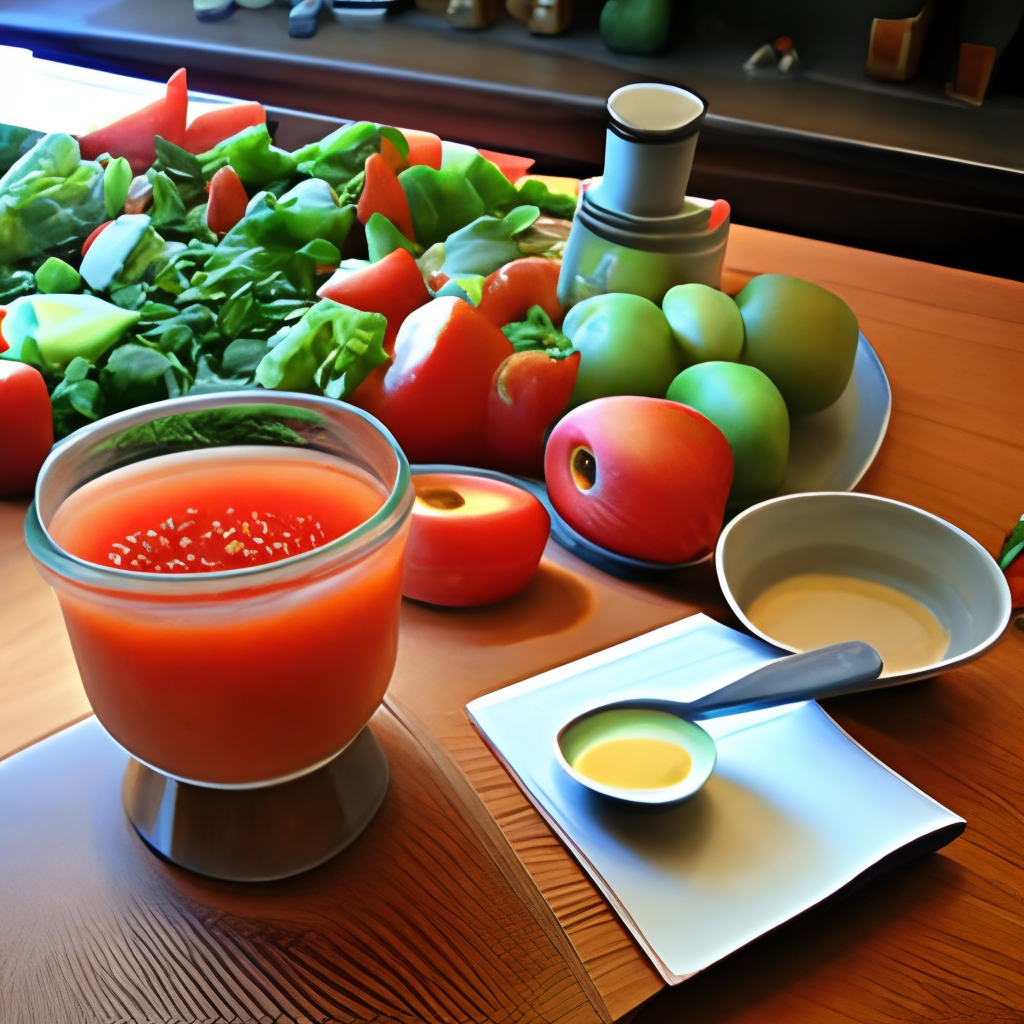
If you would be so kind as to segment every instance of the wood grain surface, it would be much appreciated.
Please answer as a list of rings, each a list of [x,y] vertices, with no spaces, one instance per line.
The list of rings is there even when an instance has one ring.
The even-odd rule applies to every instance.
[[[708,567],[645,587],[608,578],[550,545],[541,573],[525,594],[494,608],[454,613],[406,603],[396,675],[376,727],[395,769],[392,790],[372,830],[332,865],[297,880],[255,890],[197,880],[154,859],[128,832],[117,803],[117,764],[94,753],[85,756],[79,802],[68,800],[70,780],[42,743],[7,763],[0,793],[0,1001],[0,1021],[7,1022],[130,1020],[615,1020],[657,994],[636,1022],[752,1022],[1023,1021],[1020,949],[1024,948],[1024,764],[1024,631],[1017,627],[983,660],[928,682],[828,702],[827,708],[850,734],[908,780],[968,819],[968,831],[950,847],[776,931],[677,989],[662,991],[662,982],[579,868],[481,742],[462,710],[471,698],[700,609],[729,622],[713,574]],[[727,255],[726,286],[735,291],[753,273],[787,272],[824,284],[850,302],[893,384],[893,412],[887,439],[859,489],[911,502],[956,524],[994,552],[1024,507],[1024,285],[735,226]],[[0,503],[0,757],[58,729],[88,711],[54,600],[33,570],[21,540],[21,503]],[[443,863],[445,883],[425,868]]]
[[[158,860],[135,835],[120,809],[119,779],[127,759],[92,718],[0,765],[0,864],[0,1019],[7,1024],[101,1021],[394,1021],[403,1024],[432,1020],[520,1021],[532,1017],[567,1022],[598,1022],[587,980],[558,931],[546,933],[497,867],[492,836],[478,834],[456,787],[439,786],[433,755],[385,709],[372,724],[388,755],[394,782],[378,815],[356,844],[325,866],[289,881],[245,886],[203,879]]]

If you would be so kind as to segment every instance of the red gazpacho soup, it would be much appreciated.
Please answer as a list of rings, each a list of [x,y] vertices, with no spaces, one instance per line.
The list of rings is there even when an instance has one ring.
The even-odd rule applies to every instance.
[[[277,447],[239,446],[161,456],[118,469],[85,484],[64,501],[47,527],[52,538],[66,552],[92,563],[135,574],[143,583],[116,592],[94,584],[59,587],[61,606],[86,690],[98,717],[115,739],[144,762],[177,777],[217,785],[251,785],[289,777],[329,759],[355,737],[381,702],[395,662],[405,528],[357,560],[327,551],[319,558],[296,558],[332,543],[373,517],[387,501],[387,492],[365,472],[321,453]]]

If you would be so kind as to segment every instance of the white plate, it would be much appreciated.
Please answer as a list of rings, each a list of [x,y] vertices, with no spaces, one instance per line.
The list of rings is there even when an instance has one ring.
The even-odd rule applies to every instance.
[[[865,338],[861,333],[850,382],[838,400],[820,412],[792,419],[789,457],[779,494],[788,494],[812,491],[850,491],[856,486],[874,460],[886,432],[891,410],[891,393],[888,381],[879,359]]]

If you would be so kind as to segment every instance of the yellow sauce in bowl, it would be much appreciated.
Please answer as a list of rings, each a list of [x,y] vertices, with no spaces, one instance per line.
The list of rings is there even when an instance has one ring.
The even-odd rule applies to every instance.
[[[926,606],[901,590],[875,581],[838,574],[809,573],[792,576],[772,585],[759,595],[746,610],[748,620],[767,636],[780,643],[802,651],[850,640],[859,640],[874,646],[883,660],[883,677],[919,669],[942,661],[949,646],[950,634]]]
[[[675,785],[682,781],[690,771],[692,762],[689,753],[679,745],[666,740],[643,736],[631,737],[626,736],[601,741],[583,750],[571,765],[578,773],[602,785],[627,790],[659,789]]]

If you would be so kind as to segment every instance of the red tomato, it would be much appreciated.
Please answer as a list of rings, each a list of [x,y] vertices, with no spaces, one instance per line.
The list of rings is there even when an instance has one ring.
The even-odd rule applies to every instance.
[[[51,403],[43,377],[34,367],[17,361],[0,359],[0,436],[3,440],[0,450],[0,496],[7,497],[30,494],[34,487],[36,477],[53,444],[54,439]]]
[[[429,273],[426,282],[429,288],[435,292],[440,291],[449,280],[449,276],[445,274],[440,270],[434,270]]]
[[[409,151],[404,163],[409,166],[424,165],[440,171],[442,158],[442,145],[440,137],[432,133],[414,129],[398,128],[409,144]],[[397,153],[386,140],[381,152],[388,148]]]
[[[206,213],[207,226],[214,233],[220,235],[226,234],[244,217],[249,199],[244,186],[237,173],[230,165],[226,165],[215,173],[208,186],[208,203]]]
[[[213,149],[218,143],[242,131],[246,128],[265,123],[266,114],[262,104],[255,102],[246,102],[213,109],[198,115],[185,129],[182,147],[192,154],[201,154]]]
[[[552,504],[565,521],[588,540],[627,557],[669,564],[696,560],[712,551],[720,532],[733,475],[733,458],[727,439],[714,424],[692,408],[663,399],[637,396],[616,396],[597,399],[575,408],[554,427],[545,451],[545,477]]]
[[[113,123],[78,138],[83,159],[95,159],[105,153],[127,158],[134,174],[143,174],[155,160],[154,138],[157,134],[168,141],[180,146],[184,140],[187,113],[188,97],[185,69],[180,69],[168,80],[165,96]]]
[[[566,358],[556,359],[541,351],[517,352],[505,360],[496,372],[489,397],[485,465],[513,474],[539,478],[543,476],[545,435],[549,426],[564,412],[569,403],[579,368],[580,353],[576,352]]]
[[[565,315],[557,296],[557,287],[562,261],[540,257],[528,257],[515,260],[498,269],[485,279],[478,310],[498,327],[525,320],[530,307],[538,304],[544,309],[556,327],[560,325]]]
[[[382,137],[380,154],[389,168],[397,174],[409,165],[392,143],[386,138]]]
[[[1007,568],[1004,572],[1011,594],[1011,604],[1014,609],[1024,607],[1024,554],[1016,558]]]
[[[380,419],[395,436],[410,462],[450,462],[475,465],[484,447],[489,394],[495,370],[514,351],[508,339],[470,304],[456,297],[440,297],[408,314],[395,339],[393,361],[383,375],[373,375],[352,395],[352,401]]]
[[[549,534],[550,522],[547,511],[533,495],[511,484],[488,478],[457,474],[424,474],[413,478],[416,495],[403,569],[403,596],[437,605],[464,607],[485,604],[507,599],[522,590],[535,575]]]
[[[536,161],[530,158],[482,149],[478,149],[480,155],[497,166],[510,182],[514,183],[527,174]]]
[[[398,178],[381,154],[374,153],[365,160],[365,180],[357,205],[357,218],[364,226],[374,213],[382,213],[407,239],[415,240],[409,204]]]
[[[385,350],[390,354],[401,324],[410,313],[430,301],[430,296],[414,258],[407,250],[399,249],[375,263],[355,271],[339,270],[316,292],[320,298],[327,298],[365,312],[376,312],[384,315],[388,323],[384,341]]]

